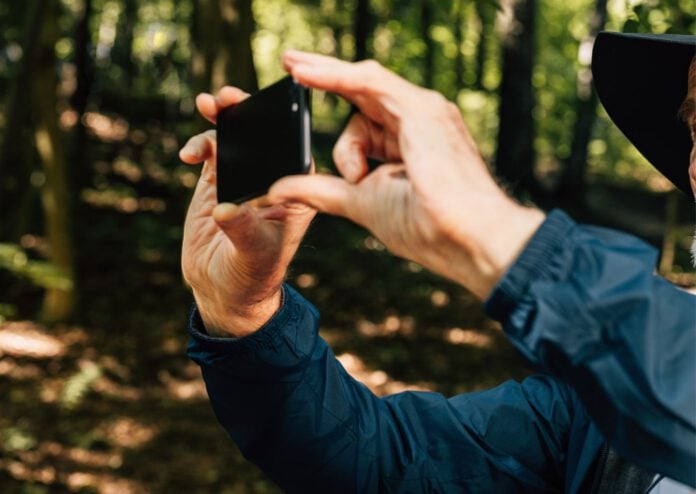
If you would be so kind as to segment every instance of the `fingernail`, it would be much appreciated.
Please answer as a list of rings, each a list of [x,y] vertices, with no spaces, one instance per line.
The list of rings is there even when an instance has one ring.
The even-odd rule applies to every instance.
[[[223,219],[229,221],[235,217],[239,214],[240,206],[233,203],[220,203],[217,207],[218,211],[218,215]]]
[[[180,153],[185,154],[194,157],[198,157],[201,155],[201,151],[202,151],[200,147],[192,144],[188,144],[183,147]]]
[[[231,203],[220,203],[214,211],[213,215],[216,222],[221,226],[230,227],[244,223],[250,216],[251,210],[247,204],[238,205]]]

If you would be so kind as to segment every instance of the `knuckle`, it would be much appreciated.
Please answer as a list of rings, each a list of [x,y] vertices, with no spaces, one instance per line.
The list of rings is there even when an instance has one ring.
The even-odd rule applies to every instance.
[[[366,87],[369,86],[373,86],[377,81],[377,80],[382,78],[387,70],[377,61],[372,59],[367,59],[356,63],[360,68],[362,73],[363,83]]]
[[[341,142],[340,138],[337,143],[334,147],[332,153],[332,158],[334,162],[334,163],[338,164],[341,160],[343,153]]]
[[[461,117],[461,113],[459,107],[454,103],[450,101],[448,101],[446,105],[447,111],[450,117],[453,118],[457,119]]]
[[[358,65],[362,67],[366,72],[377,73],[384,69],[382,65],[377,61],[373,59],[369,59],[358,62]]]
[[[448,100],[440,93],[434,90],[428,90],[428,98],[433,106],[439,110],[447,110]]]

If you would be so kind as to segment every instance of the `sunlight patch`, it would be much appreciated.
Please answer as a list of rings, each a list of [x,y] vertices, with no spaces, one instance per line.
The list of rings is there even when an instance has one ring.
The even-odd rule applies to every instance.
[[[356,326],[357,331],[362,335],[368,337],[376,337],[394,335],[400,335],[404,336],[413,334],[415,329],[415,318],[408,316],[401,316],[394,314],[390,314],[380,323],[374,323],[365,319],[361,319],[357,321]]]
[[[181,401],[202,400],[207,400],[208,397],[205,385],[200,374],[200,369],[190,361],[184,371],[186,375],[182,379],[172,376],[170,372],[166,371],[161,371],[158,375],[159,380],[164,386],[169,395]]]
[[[444,332],[444,339],[450,343],[458,345],[469,345],[481,348],[490,348],[493,343],[491,337],[474,329],[451,328]]]
[[[145,424],[124,416],[104,426],[100,427],[100,431],[110,443],[121,447],[132,448],[140,447],[149,442],[156,436],[159,431],[155,426]]]
[[[368,369],[361,358],[354,354],[348,353],[344,353],[336,357],[343,367],[352,377],[366,385],[369,389],[377,395],[382,396],[407,391],[431,391],[435,388],[430,382],[408,383],[395,380],[384,371]]]
[[[58,339],[44,333],[38,325],[30,322],[14,322],[0,326],[0,355],[6,354],[16,357],[45,358],[53,358],[63,356],[66,351],[66,346]]]
[[[85,126],[91,134],[105,142],[119,142],[125,140],[128,135],[129,125],[127,121],[120,117],[112,117],[96,112],[85,112],[82,119]]]

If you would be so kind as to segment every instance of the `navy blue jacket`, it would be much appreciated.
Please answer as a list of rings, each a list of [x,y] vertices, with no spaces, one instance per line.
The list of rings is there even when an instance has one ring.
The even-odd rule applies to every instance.
[[[319,312],[290,287],[285,285],[283,306],[270,322],[253,335],[237,339],[208,337],[195,307],[191,314],[189,356],[200,365],[216,416],[247,458],[258,465],[287,492],[582,492],[587,490],[597,457],[606,440],[626,459],[687,484],[696,485],[696,299],[653,274],[656,252],[635,238],[609,230],[579,226],[559,211],[551,213],[486,303],[488,313],[502,321],[507,334],[524,355],[546,373],[518,383],[511,381],[489,391],[463,394],[448,399],[437,393],[407,392],[379,398],[347,374],[318,334]]]

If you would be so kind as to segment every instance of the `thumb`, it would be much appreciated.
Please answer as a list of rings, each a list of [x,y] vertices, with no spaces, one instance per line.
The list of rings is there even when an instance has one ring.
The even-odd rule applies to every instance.
[[[355,200],[355,187],[339,177],[327,175],[296,175],[282,178],[271,187],[268,193],[268,198],[272,203],[297,202],[306,204],[321,212],[345,217],[356,221]]]
[[[255,210],[247,204],[238,205],[230,203],[222,203],[217,205],[213,211],[213,218],[219,227],[232,242],[239,251],[253,251],[263,240],[264,234],[263,225]]]

